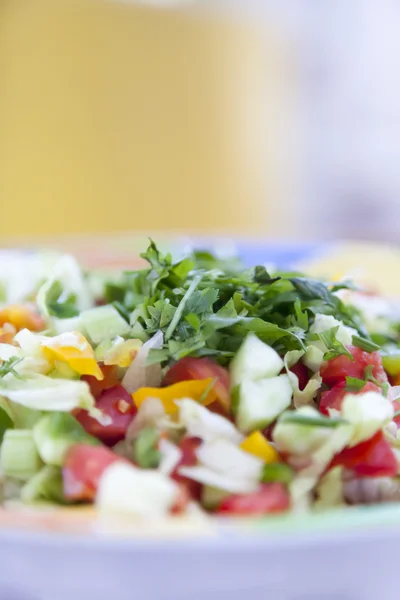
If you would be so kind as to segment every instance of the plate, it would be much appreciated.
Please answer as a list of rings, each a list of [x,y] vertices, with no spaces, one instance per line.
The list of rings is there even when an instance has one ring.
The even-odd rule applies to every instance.
[[[292,514],[287,516],[252,520],[234,520],[172,519],[162,522],[143,523],[130,519],[103,517],[92,509],[28,508],[16,505],[0,512],[0,600],[109,600],[114,597],[120,600],[205,600],[240,600],[249,595],[276,600],[375,600],[381,595],[387,600],[397,599],[398,552],[400,548],[400,505],[350,508],[313,515]],[[247,265],[258,263],[276,263],[287,270],[309,263],[323,270],[323,258],[335,255],[335,247],[318,244],[268,243],[199,239],[194,244],[227,254],[238,251]],[[87,267],[104,267],[104,255],[108,257],[107,267],[132,267],[138,264],[138,251],[144,247],[143,238],[108,239],[54,244],[56,250],[65,251],[72,248]],[[160,245],[178,254],[184,245],[193,244],[191,240],[165,240]],[[36,249],[24,250],[24,256],[34,256]]]

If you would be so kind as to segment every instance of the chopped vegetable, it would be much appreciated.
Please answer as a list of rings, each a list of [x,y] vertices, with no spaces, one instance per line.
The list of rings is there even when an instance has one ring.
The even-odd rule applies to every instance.
[[[39,470],[42,465],[39,455],[36,448],[32,431],[20,429],[10,429],[5,432],[1,448],[0,459],[0,463],[1,469],[5,476],[26,481]]]
[[[159,518],[205,511],[228,516],[259,516],[307,508],[321,510],[350,503],[384,499],[388,489],[391,501],[398,501],[400,435],[400,304],[357,289],[349,282],[323,282],[298,273],[279,272],[262,264],[246,269],[236,259],[222,259],[206,251],[193,251],[177,258],[162,252],[152,240],[143,255],[144,268],[110,275],[83,271],[72,256],[47,255],[28,263],[26,277],[21,266],[8,270],[1,283],[0,336],[0,459],[7,499],[29,503],[94,504],[107,513],[132,515],[139,518]],[[379,482],[373,495],[366,498],[367,481]]]
[[[218,513],[229,515],[229,514],[247,516],[259,516],[267,514],[283,512],[289,509],[290,505],[290,497],[284,486],[280,483],[267,483],[260,486],[259,490],[252,493],[240,495],[235,495],[229,496],[222,501],[218,508]]]
[[[93,350],[83,335],[76,332],[65,333],[42,342],[42,346],[46,357],[49,361],[63,361],[75,371],[81,375],[86,375],[93,376],[99,380],[103,379],[103,374],[95,359]]]
[[[100,446],[98,447],[85,444],[78,444],[71,447],[66,454],[63,463],[62,474],[64,495],[67,500],[78,501],[93,501],[96,495],[101,477],[108,467],[115,462],[123,461],[123,459],[108,449]]]
[[[95,407],[104,418],[94,418],[88,411],[84,410],[75,411],[75,416],[77,420],[81,424],[88,434],[97,438],[107,445],[112,446],[124,438],[131,423],[137,411],[128,392],[120,385],[116,385],[104,391],[96,398]]]
[[[248,380],[239,385],[237,392],[238,397],[237,420],[239,429],[244,432],[250,432],[255,430],[264,428],[278,417],[280,413],[290,406],[293,392],[289,379],[287,375],[279,375],[281,376],[255,381]]]
[[[33,427],[33,438],[38,452],[44,463],[61,467],[63,464],[65,454],[70,447],[79,443],[83,443],[93,445],[99,445],[100,442],[86,433],[85,429],[80,424],[73,416],[68,413],[56,412],[51,412],[42,417]]]
[[[191,398],[199,402],[204,405],[208,405],[215,401],[216,395],[213,386],[213,378],[196,380],[183,381],[164,388],[141,388],[132,395],[134,403],[138,409],[147,398],[158,398],[162,403],[167,413],[172,414],[178,412],[178,407],[175,401],[184,398]]]
[[[279,455],[275,448],[267,441],[263,434],[259,431],[255,431],[246,438],[240,445],[242,449],[262,459],[266,463],[271,463],[278,462],[280,459]]]

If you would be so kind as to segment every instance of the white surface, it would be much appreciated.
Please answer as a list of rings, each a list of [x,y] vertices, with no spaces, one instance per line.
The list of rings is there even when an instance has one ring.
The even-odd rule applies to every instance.
[[[3,534],[0,538],[0,600],[133,600],[242,600],[247,597],[266,598],[273,600],[376,600],[381,597],[387,600],[398,600],[398,552],[400,541],[400,533],[398,528],[396,532],[385,531],[367,536],[355,533],[338,536],[283,538],[228,538],[212,541],[186,542],[123,542],[83,541],[66,538],[37,537]]]

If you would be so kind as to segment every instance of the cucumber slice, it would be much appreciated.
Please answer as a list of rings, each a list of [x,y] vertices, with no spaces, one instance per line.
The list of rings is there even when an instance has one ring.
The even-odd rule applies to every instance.
[[[79,443],[94,445],[100,445],[99,441],[87,433],[83,427],[71,414],[64,412],[50,412],[42,417],[34,426],[31,433],[33,437],[37,450],[44,463],[55,466],[62,466],[65,454],[72,445]]]
[[[280,413],[290,406],[293,392],[288,375],[279,375],[281,376],[255,381],[244,381],[239,387],[238,391],[239,399],[237,413],[237,423],[239,428],[242,432],[249,433],[255,430],[264,428],[276,419]]]
[[[263,342],[254,334],[250,333],[246,338],[230,365],[230,372],[233,387],[241,383],[246,380],[253,381],[276,376],[281,372],[284,366],[283,360],[273,348]]]
[[[39,471],[42,465],[42,462],[36,448],[31,430],[14,429],[10,429],[5,432],[1,448],[0,461],[0,466],[3,473],[8,477],[12,477],[19,480],[26,481]]]
[[[111,304],[90,309],[82,312],[80,316],[80,320],[92,342],[96,345],[105,339],[112,339],[118,336],[123,336],[128,334],[130,330],[130,326],[114,307]]]

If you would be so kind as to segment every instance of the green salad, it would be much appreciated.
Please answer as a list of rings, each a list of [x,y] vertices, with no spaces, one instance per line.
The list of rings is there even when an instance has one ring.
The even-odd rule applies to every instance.
[[[46,257],[1,277],[0,338],[0,459],[2,501],[5,507],[18,503],[71,505],[94,504],[102,511],[153,518],[197,512],[231,516],[257,516],[288,511],[317,510],[353,504],[400,501],[399,455],[400,441],[400,304],[360,289],[347,280],[331,282],[311,279],[300,273],[289,273],[259,265],[246,270],[237,259],[219,259],[207,251],[193,251],[177,260],[161,252],[152,241],[143,255],[143,269],[104,275],[98,272],[84,272],[71,255]]]

